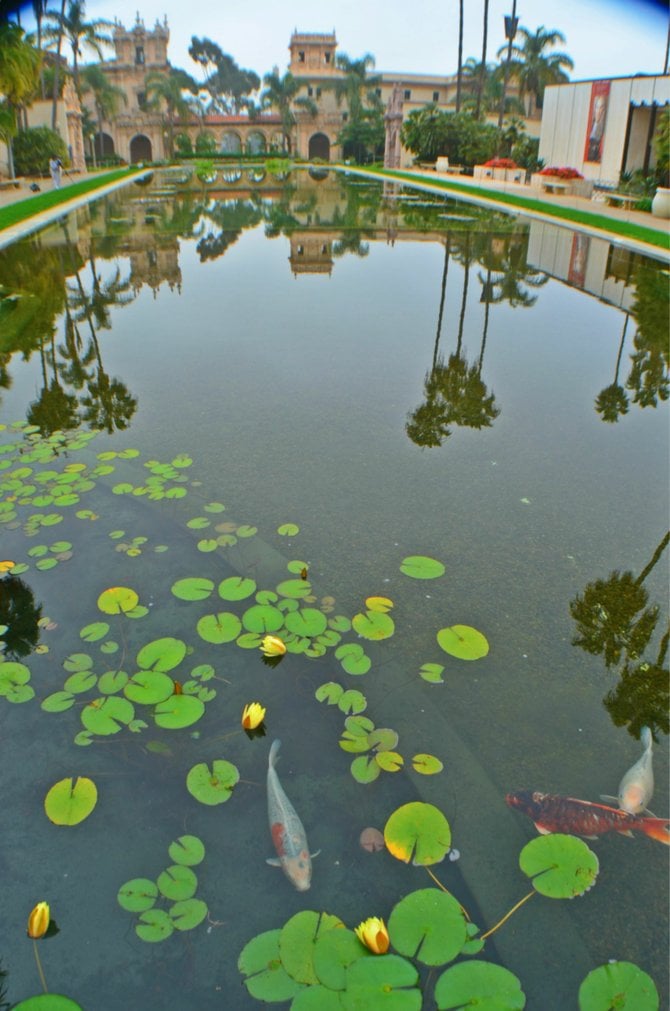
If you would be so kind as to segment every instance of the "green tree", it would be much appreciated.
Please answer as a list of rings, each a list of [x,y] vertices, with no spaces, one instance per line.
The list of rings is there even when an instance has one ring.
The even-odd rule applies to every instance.
[[[357,59],[352,59],[346,54],[342,53],[337,56],[336,64],[343,76],[335,82],[335,94],[338,105],[344,102],[347,108],[347,120],[338,137],[338,142],[343,146],[345,157],[352,156],[358,161],[366,160],[369,153],[373,156],[383,147],[384,137],[383,107],[377,89],[381,83],[381,77],[368,74],[375,66],[374,57],[368,53]]]
[[[299,96],[299,92],[303,85],[288,71],[281,77],[274,72],[264,75],[263,82],[265,87],[261,95],[262,106],[275,108],[280,115],[282,126],[283,151],[291,154],[291,135],[296,122],[295,109],[304,109],[312,115],[316,115],[318,110],[316,105],[309,97]]]
[[[542,108],[544,90],[547,85],[563,83],[569,79],[566,70],[571,70],[574,65],[570,56],[563,52],[547,52],[558,43],[565,43],[565,36],[559,30],[547,30],[541,25],[534,33],[523,27],[519,27],[518,32],[521,37],[521,44],[512,44],[511,49],[512,58],[510,69],[518,84],[521,98],[528,98],[527,114],[529,117]],[[497,52],[500,57],[509,47],[504,46]]]
[[[174,158],[174,137],[175,123],[178,118],[189,120],[191,113],[191,108],[183,93],[183,81],[179,75],[174,73],[165,74],[158,71],[151,71],[146,78],[146,94],[148,104],[155,108],[162,108],[163,112],[164,125],[167,137],[168,157]]]
[[[498,134],[494,126],[476,121],[473,116],[465,112],[457,113],[444,112],[432,104],[410,113],[401,128],[401,138],[404,146],[415,154],[419,160],[433,160],[439,155],[447,155],[452,163],[470,166],[484,162],[492,156],[496,147]]]
[[[125,93],[121,88],[114,86],[99,66],[95,65],[84,66],[81,72],[81,89],[83,93],[92,93],[98,125],[97,136],[97,157],[102,159],[103,149],[103,124],[105,120],[110,121],[118,112],[121,102],[127,104],[127,98]],[[96,154],[94,142],[93,148],[94,159]]]
[[[189,56],[203,69],[204,85],[209,92],[219,111],[237,113],[244,102],[244,98],[259,88],[261,80],[254,71],[242,69],[231,56],[223,52],[218,45],[207,38],[200,38],[192,36]]]
[[[23,30],[13,23],[3,22],[0,26],[0,95],[4,96],[2,120],[1,124],[2,136],[8,148],[10,177],[14,177],[15,171],[13,155],[13,139],[17,131],[17,113],[29,97],[35,94],[38,83],[41,60],[40,55],[26,40]]]
[[[85,20],[85,0],[70,0],[67,11],[49,10],[46,15],[52,25],[45,29],[44,35],[51,47],[58,46],[63,36],[70,44],[73,60],[73,76],[75,87],[80,95],[79,60],[84,47],[91,49],[102,59],[104,46],[111,47],[113,43],[109,34],[105,33],[103,29],[113,27],[113,23],[105,19]]]
[[[16,168],[20,175],[47,175],[50,157],[55,153],[64,163],[68,157],[67,149],[64,142],[58,133],[45,126],[33,128],[23,131],[16,136],[13,144]]]

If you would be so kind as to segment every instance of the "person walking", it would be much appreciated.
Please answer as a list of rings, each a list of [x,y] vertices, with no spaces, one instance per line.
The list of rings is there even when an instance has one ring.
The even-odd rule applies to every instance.
[[[49,164],[49,168],[54,188],[58,190],[61,186],[62,170],[62,162],[55,153],[51,158]]]

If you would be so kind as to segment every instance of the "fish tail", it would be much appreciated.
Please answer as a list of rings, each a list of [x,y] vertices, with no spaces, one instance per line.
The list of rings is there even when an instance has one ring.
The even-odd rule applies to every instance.
[[[279,739],[275,739],[272,744],[269,755],[269,767],[272,768],[276,764],[277,758],[278,753],[281,745],[281,741]]]
[[[645,834],[651,838],[670,846],[670,820],[666,819],[645,817],[646,818],[639,819],[637,827]]]
[[[651,749],[652,743],[652,736],[650,728],[648,726],[644,726],[641,730],[640,737],[640,741],[643,746],[645,750]]]

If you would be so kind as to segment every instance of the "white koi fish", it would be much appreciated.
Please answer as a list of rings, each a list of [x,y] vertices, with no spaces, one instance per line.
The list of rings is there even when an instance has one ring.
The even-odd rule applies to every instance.
[[[272,744],[269,755],[267,782],[269,826],[278,858],[268,858],[267,863],[274,866],[280,866],[288,878],[299,891],[305,891],[310,888],[311,878],[311,859],[319,853],[310,854],[304,828],[296,812],[285,793],[274,768],[281,742],[276,739]]]
[[[653,741],[650,729],[646,726],[641,729],[640,740],[644,748],[642,755],[637,761],[624,775],[619,786],[617,801],[621,810],[633,815],[637,815],[647,811],[654,792],[654,781],[652,763],[652,747]]]

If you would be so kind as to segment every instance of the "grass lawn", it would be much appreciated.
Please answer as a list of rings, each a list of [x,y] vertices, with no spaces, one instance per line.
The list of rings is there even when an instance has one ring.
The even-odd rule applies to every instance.
[[[433,186],[451,193],[459,193],[480,197],[503,204],[533,211],[567,221],[604,230],[614,235],[634,239],[664,249],[670,248],[670,234],[666,231],[632,222],[620,220],[593,212],[582,210],[512,193],[491,190],[483,187],[465,185],[454,180],[430,179],[418,179],[416,175],[395,170],[375,169],[373,173],[393,179],[399,179],[415,185],[420,182],[428,182]],[[358,169],[354,171],[366,171]]]
[[[5,229],[60,204],[87,193],[95,191],[103,186],[128,176],[134,175],[137,170],[124,168],[91,176],[57,190],[50,190],[31,197],[19,200],[0,208],[0,230]]]

